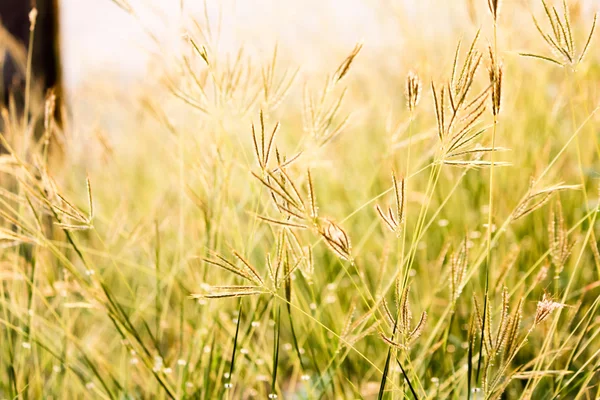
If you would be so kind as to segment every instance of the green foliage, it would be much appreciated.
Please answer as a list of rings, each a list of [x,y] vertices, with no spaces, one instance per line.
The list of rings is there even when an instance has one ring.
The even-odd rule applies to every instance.
[[[369,58],[369,43],[362,43],[319,72],[300,73],[279,46],[265,62],[244,53],[224,54],[212,33],[199,22],[184,40],[185,50],[156,86],[149,87],[135,103],[142,122],[131,117],[105,136],[93,137],[93,151],[78,152],[77,141],[66,141],[63,161],[53,162],[46,138],[60,133],[49,123],[41,143],[32,143],[20,121],[5,111],[0,164],[0,393],[2,397],[210,399],[217,398],[345,398],[420,399],[598,397],[600,261],[597,239],[599,137],[597,133],[598,112],[599,54],[586,50],[594,39],[591,33],[579,58],[575,56],[576,31],[589,19],[564,7],[563,14],[542,3],[553,32],[543,35],[567,60],[538,55],[568,68],[560,75],[555,66],[516,56],[517,49],[535,47],[536,24],[519,29],[502,18],[515,4],[489,0],[479,5],[492,13],[480,32],[465,22],[458,31],[440,33],[436,42],[415,41],[402,45],[403,63],[390,72],[374,72],[379,59]],[[461,35],[474,38],[466,50],[456,45]],[[509,12],[525,16],[529,11],[515,7]],[[446,56],[443,71],[434,59]]]

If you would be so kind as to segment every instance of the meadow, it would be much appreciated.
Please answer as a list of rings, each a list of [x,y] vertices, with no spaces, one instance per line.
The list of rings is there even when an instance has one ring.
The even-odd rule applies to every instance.
[[[399,36],[347,45],[307,38],[297,49],[273,36],[265,51],[220,46],[220,36],[231,26],[214,24],[208,15],[192,15],[176,49],[155,48],[162,61],[127,98],[117,96],[119,83],[98,85],[75,98],[81,114],[111,116],[108,124],[55,124],[53,99],[32,95],[26,118],[4,108],[0,168],[0,397],[8,399],[558,399],[596,399],[600,397],[600,254],[599,250],[600,60],[596,15],[585,1],[431,1],[418,13],[406,12],[401,4],[380,4],[385,21]],[[124,0],[112,0],[127,14],[139,11]]]

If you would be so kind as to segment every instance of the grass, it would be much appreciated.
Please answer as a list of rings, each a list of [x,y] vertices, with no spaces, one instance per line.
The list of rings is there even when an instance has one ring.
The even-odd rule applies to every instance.
[[[393,399],[598,398],[600,394],[600,253],[598,249],[599,57],[595,51],[595,16],[586,14],[577,0],[559,4],[533,1],[530,8],[492,0],[476,4],[465,1],[461,25],[437,34],[436,41],[418,40],[416,20],[404,32],[406,43],[379,55],[365,42],[323,61],[319,70],[304,70],[293,62],[292,51],[274,42],[267,56],[223,50],[207,16],[192,21],[179,53],[157,77],[136,92],[119,122],[82,139],[77,126],[61,128],[52,122],[54,98],[43,104],[31,95],[29,118],[21,118],[12,106],[3,110],[0,165],[0,393],[3,398],[199,399],[276,398],[321,399],[338,398]],[[402,53],[402,60],[393,71],[377,70],[380,60]],[[44,121],[39,141],[29,134],[38,121]],[[136,13],[135,7],[119,0],[123,12]]]

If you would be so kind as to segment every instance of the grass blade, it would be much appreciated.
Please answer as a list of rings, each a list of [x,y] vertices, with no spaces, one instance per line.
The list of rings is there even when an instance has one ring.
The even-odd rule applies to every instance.
[[[275,317],[274,342],[273,357],[271,387],[271,393],[268,395],[269,399],[273,399],[277,398],[276,390],[277,380],[277,375],[279,360],[280,334],[280,308],[278,307],[276,316]]]

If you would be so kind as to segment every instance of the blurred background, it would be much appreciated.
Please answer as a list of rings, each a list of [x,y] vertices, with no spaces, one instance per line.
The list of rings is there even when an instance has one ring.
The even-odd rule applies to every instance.
[[[440,0],[309,0],[298,2],[271,0],[134,0],[130,3],[140,18],[129,15],[110,0],[61,0],[65,77],[66,83],[71,90],[84,83],[87,76],[113,71],[127,82],[132,82],[142,77],[149,66],[151,54],[158,49],[151,43],[148,33],[152,33],[166,47],[177,46],[191,19],[203,20],[206,8],[210,21],[216,26],[221,18],[223,43],[235,48],[241,45],[257,49],[270,48],[276,39],[284,48],[290,45],[299,58],[306,54],[302,50],[311,49],[312,57],[302,60],[310,64],[320,59],[313,52],[319,52],[322,58],[332,48],[350,47],[359,40],[364,40],[367,49],[384,48],[388,51],[402,43],[403,30],[417,28],[423,40],[430,39],[441,30],[466,22],[460,17],[469,12],[469,3],[482,3],[473,6],[479,14],[486,9],[486,1],[449,2]],[[506,0],[502,2],[503,14],[522,14],[521,9],[529,7],[528,0]],[[581,12],[591,15],[598,7],[597,0],[581,0]],[[473,23],[480,24],[487,14],[477,15]],[[423,21],[418,25],[410,21]]]
[[[545,14],[541,0],[502,0],[496,29],[486,0],[61,0],[63,69],[69,107],[64,129],[46,128],[64,149],[57,166],[38,166],[40,143],[30,147],[17,126],[13,138],[24,156],[6,169],[21,190],[0,208],[22,232],[30,232],[38,265],[14,252],[0,253],[0,264],[14,272],[5,287],[4,314],[13,319],[0,340],[0,397],[24,387],[34,399],[51,392],[58,398],[112,398],[153,398],[170,384],[178,398],[221,398],[234,382],[231,398],[272,398],[273,389],[284,398],[374,398],[386,373],[395,324],[382,300],[406,314],[399,295],[410,298],[415,320],[424,310],[430,315],[418,342],[399,348],[423,398],[469,398],[479,308],[485,294],[495,326],[504,329],[510,302],[513,338],[524,339],[517,359],[505,353],[488,370],[509,388],[484,388],[486,398],[517,398],[527,386],[533,398],[564,398],[575,388],[582,398],[598,398],[600,254],[596,241],[600,146],[600,60],[598,31],[590,35],[599,0],[569,0],[564,11],[572,28],[575,60],[591,37],[589,50],[580,65],[552,52],[536,28],[531,15],[541,20],[543,29],[561,35]],[[276,295],[282,285],[270,267],[293,261],[293,300],[245,292],[243,318],[238,298],[211,300],[244,276],[214,265],[217,258],[255,267]],[[404,226],[390,231],[374,206],[397,206],[390,171],[406,180]],[[277,386],[267,384],[271,369],[276,309],[289,317],[281,331],[282,348]],[[551,294],[561,319],[537,328],[538,306]],[[420,78],[421,96],[417,107],[407,107],[406,84],[412,70]],[[44,231],[26,194],[40,195],[39,206],[56,226],[57,235]],[[488,72],[502,64],[502,105],[498,114],[490,112],[489,89],[497,96],[499,80]],[[463,106],[434,101],[432,83],[464,99]],[[299,197],[304,209],[293,214],[281,208],[296,203],[275,191],[264,179]],[[397,399],[404,388],[403,370],[393,367],[388,388]],[[244,331],[233,381],[224,371],[232,371],[240,320]],[[23,340],[15,362],[3,338]],[[280,124],[271,152],[258,145]],[[330,246],[333,238],[347,238],[346,254]],[[440,134],[440,109],[453,114]],[[112,297],[125,308],[114,321]],[[20,334],[33,327],[39,346]],[[96,283],[103,282],[114,297],[103,296]],[[13,387],[2,389],[14,364]],[[66,236],[71,229],[83,253]],[[77,375],[65,371],[71,361],[77,368]],[[103,375],[115,380],[102,388]],[[126,337],[115,327],[129,326]]]
[[[289,65],[300,66],[302,74],[334,67],[359,41],[365,45],[355,68],[355,76],[366,75],[372,92],[378,95],[398,95],[397,90],[402,90],[402,77],[409,66],[436,77],[440,64],[447,65],[456,39],[474,33],[477,28],[489,29],[486,1],[469,0],[458,2],[435,0],[307,0],[300,2],[269,0],[132,0],[127,2],[133,12],[127,13],[112,0],[60,0],[64,78],[74,116],[90,118],[89,90],[93,89],[95,98],[102,87],[111,87],[109,97],[132,95],[131,89],[141,82],[148,84],[149,79],[175,67],[171,63],[182,54],[194,52],[182,38],[196,26],[211,29],[221,51],[235,53],[242,47],[245,53],[269,59],[277,43],[279,54]],[[543,45],[536,32],[528,29],[531,24],[531,12],[541,11],[541,2],[524,0],[506,0],[501,3],[503,21],[512,28],[502,39],[507,41],[503,47],[511,50],[509,57],[515,56],[514,50],[531,39],[536,45]],[[596,0],[569,2],[577,15],[589,20],[599,6]],[[378,81],[371,78],[373,74],[394,78],[378,87],[371,86]],[[448,51],[439,50],[446,45]]]

